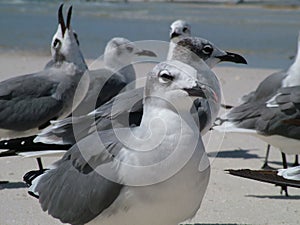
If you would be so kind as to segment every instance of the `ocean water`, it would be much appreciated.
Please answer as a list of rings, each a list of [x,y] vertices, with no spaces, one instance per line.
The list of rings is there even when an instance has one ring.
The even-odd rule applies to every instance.
[[[161,3],[145,2],[126,3],[122,2],[116,3],[110,3],[98,1],[81,1],[67,1],[66,5],[73,4],[73,15],[72,24],[79,36],[82,50],[86,58],[96,58],[102,54],[106,44],[112,37],[119,36],[125,37],[132,41],[145,40],[157,40],[168,41],[169,26],[175,19],[183,19],[189,21],[192,26],[193,35],[207,38],[223,49],[241,53],[246,57],[251,67],[270,68],[287,68],[292,62],[291,57],[296,54],[298,34],[300,27],[300,14],[299,1],[295,1],[292,5],[271,5],[247,4],[231,5],[184,3]],[[57,10],[61,1],[13,0],[1,0],[0,5],[0,51],[19,50],[38,52],[49,54],[50,50],[49,46],[53,35],[57,27]]]

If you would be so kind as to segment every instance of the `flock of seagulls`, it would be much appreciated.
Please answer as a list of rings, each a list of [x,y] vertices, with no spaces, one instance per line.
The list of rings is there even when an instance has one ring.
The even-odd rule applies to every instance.
[[[150,50],[138,48],[135,44],[124,38],[114,38],[107,44],[104,54],[104,68],[91,71],[86,64],[80,49],[78,36],[71,27],[72,6],[68,8],[66,21],[63,15],[63,4],[58,9],[58,27],[51,44],[52,59],[41,72],[17,77],[0,82],[0,136],[2,140],[0,146],[14,154],[38,158],[51,155],[61,155],[61,159],[44,169],[39,161],[40,169],[26,173],[23,180],[30,186],[28,193],[37,198],[43,210],[64,223],[75,225],[90,224],[163,225],[175,225],[193,217],[200,207],[210,176],[210,166],[201,137],[211,129],[223,132],[237,132],[256,136],[287,154],[300,154],[300,44],[294,64],[286,71],[273,74],[262,81],[256,90],[244,96],[240,105],[234,107],[224,116],[217,119],[221,105],[221,86],[217,75],[211,70],[215,65],[224,61],[244,64],[248,63],[241,55],[222,50],[210,41],[191,35],[191,27],[186,21],[178,20],[171,24],[169,49],[166,60],[158,64],[150,71],[144,71],[147,77],[145,86],[140,88],[135,87],[136,72],[132,64],[133,58],[141,56],[156,57],[156,53]],[[283,179],[300,181],[300,166],[274,172],[271,180],[278,175]],[[235,175],[247,177],[240,171],[230,171]],[[75,109],[77,115],[72,115]]]

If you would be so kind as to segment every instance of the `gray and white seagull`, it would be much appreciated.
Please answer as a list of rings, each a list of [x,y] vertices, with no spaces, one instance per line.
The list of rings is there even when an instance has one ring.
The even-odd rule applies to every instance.
[[[170,26],[170,31],[169,35],[170,41],[168,54],[167,59],[171,59],[172,57],[174,48],[175,48],[177,43],[181,38],[186,37],[190,37],[191,35],[191,25],[187,22],[183,20],[175,20]]]
[[[94,224],[111,225],[115,224],[134,225],[175,225],[194,216],[199,208],[208,184],[210,172],[209,162],[206,155],[199,129],[190,111],[194,98],[205,98],[218,101],[217,96],[208,84],[203,83],[198,80],[198,70],[180,61],[173,60],[158,64],[148,75],[145,89],[144,104],[144,113],[140,126],[132,128],[124,128],[95,132],[81,140],[68,151],[63,158],[54,164],[51,168],[41,175],[41,171],[31,171],[24,176],[25,181],[31,185],[30,193],[38,198],[43,210],[64,223],[69,223],[73,225]]]
[[[108,42],[106,46],[103,59],[104,63],[103,68],[95,70],[89,70],[89,77],[90,81],[88,90],[84,98],[80,103],[73,111],[73,116],[84,115],[92,111],[106,102],[116,95],[123,91],[130,90],[135,87],[135,81],[136,77],[135,70],[132,64],[133,60],[137,57],[144,56],[153,57],[157,56],[154,52],[137,47],[134,43],[124,38],[119,37],[115,37]],[[5,141],[0,142],[0,148],[13,149],[12,151],[2,153],[0,156],[14,155],[16,149],[18,152],[27,151],[42,150],[46,148],[56,149],[56,145],[49,146],[35,145],[33,142],[34,136],[26,138],[22,138]],[[58,32],[53,36],[53,41],[62,36],[60,26]],[[55,63],[53,59],[47,64],[46,68],[53,66]],[[54,59],[55,57],[55,51],[52,46],[51,51]],[[65,120],[73,120],[71,118]],[[77,38],[77,33],[75,37]],[[79,44],[78,39],[77,42]]]
[[[134,43],[125,38],[117,37],[113,38],[107,43],[103,57],[104,67],[100,69],[94,70],[89,71],[90,78],[90,82],[89,89],[84,99],[75,111],[76,115],[84,115],[92,111],[96,108],[100,106],[122,91],[130,90],[135,88],[135,84],[136,76],[135,70],[132,64],[135,57],[143,56],[156,57],[155,53],[151,51],[138,48]]]
[[[256,90],[245,96],[241,105],[234,107],[225,115],[220,118],[221,125],[213,127],[216,130],[253,135],[273,146],[277,148],[282,152],[288,154],[300,154],[300,68],[300,34],[298,40],[298,51],[294,62],[288,70],[279,72],[272,74],[260,83]]]
[[[78,45],[76,37],[71,27],[71,21],[72,7],[69,8],[66,24],[64,21],[62,10],[63,5],[61,5],[58,11],[58,29],[53,38],[51,45],[52,57],[52,61],[47,65],[43,71],[37,73],[19,76],[0,82],[0,137],[2,140],[20,137],[24,137],[37,134],[44,128],[48,126],[50,120],[64,118],[70,114],[72,110],[79,104],[86,94],[89,83],[89,79],[86,73],[87,67]]]

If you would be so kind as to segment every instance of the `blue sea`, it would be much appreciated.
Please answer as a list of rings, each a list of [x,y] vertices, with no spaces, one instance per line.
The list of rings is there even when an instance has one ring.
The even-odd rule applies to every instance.
[[[288,4],[279,4],[285,1],[274,1],[278,4],[220,4],[153,2],[117,2],[113,3],[98,1],[77,1],[66,1],[67,5],[73,4],[73,15],[72,24],[79,36],[82,50],[86,58],[95,58],[101,55],[107,42],[113,37],[118,36],[125,37],[132,41],[145,40],[157,40],[168,41],[169,26],[175,19],[183,19],[191,23],[193,35],[209,39],[222,49],[241,53],[246,57],[251,67],[270,68],[287,68],[292,62],[291,57],[295,55],[297,47],[297,38],[300,27],[300,13],[299,0]],[[52,36],[57,27],[57,10],[61,1],[13,0],[0,0],[0,51],[21,50],[49,54]]]

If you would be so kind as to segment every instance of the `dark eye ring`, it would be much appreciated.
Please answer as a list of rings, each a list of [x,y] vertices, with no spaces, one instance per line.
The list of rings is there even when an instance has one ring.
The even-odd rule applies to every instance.
[[[210,45],[205,45],[203,48],[202,52],[205,54],[211,54],[213,50],[212,46]]]
[[[184,33],[187,32],[188,28],[186,27],[184,27],[183,30]]]
[[[128,46],[128,47],[125,48],[130,52],[134,51],[133,50],[133,47]]]
[[[162,83],[167,83],[174,80],[174,76],[170,74],[170,72],[166,70],[163,70],[159,72],[159,81]]]
[[[57,45],[61,45],[61,41],[57,39],[55,39],[53,43],[53,47],[56,48],[59,46]]]

